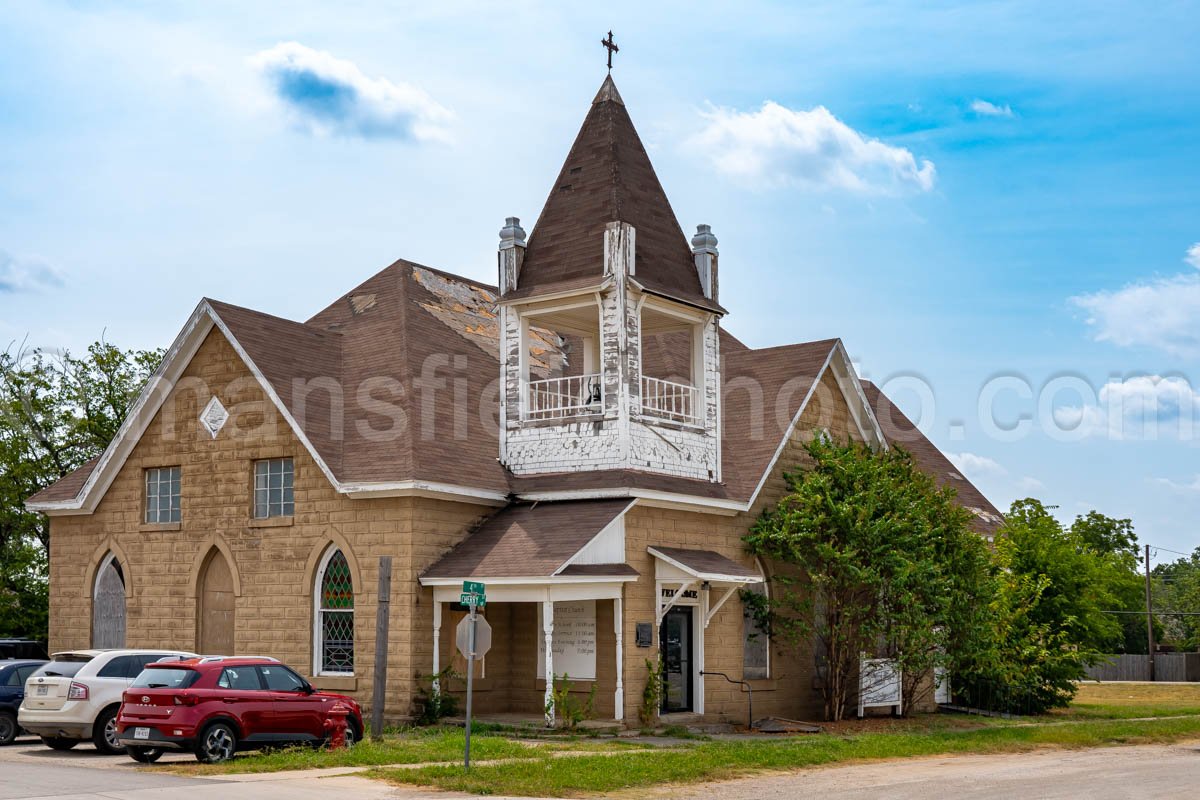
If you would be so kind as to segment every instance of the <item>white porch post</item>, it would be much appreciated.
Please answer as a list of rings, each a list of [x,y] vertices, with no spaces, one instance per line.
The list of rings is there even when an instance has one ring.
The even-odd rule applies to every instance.
[[[555,722],[555,712],[553,694],[554,675],[553,654],[554,602],[546,599],[543,603],[543,630],[545,645],[545,719],[548,727],[553,727]]]
[[[442,619],[442,604],[435,599],[433,605],[433,641],[432,658],[433,690],[436,693],[440,692],[440,682],[437,676],[440,671],[440,631]]]
[[[623,685],[623,611],[621,598],[613,599],[614,614],[615,649],[616,665],[616,679],[614,713],[614,719],[621,722],[624,718]]]

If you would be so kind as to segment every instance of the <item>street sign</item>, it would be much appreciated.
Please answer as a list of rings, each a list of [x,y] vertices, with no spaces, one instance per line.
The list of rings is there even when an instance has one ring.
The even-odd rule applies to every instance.
[[[492,635],[491,627],[486,620],[477,614],[477,608],[485,603],[484,585],[478,582],[464,581],[463,587],[462,602],[469,607],[469,614],[458,625],[456,631],[456,647],[467,660],[467,677],[464,744],[464,767],[470,770],[474,662],[481,660],[490,648]]]
[[[472,594],[485,595],[485,586],[482,582],[468,581],[463,581],[462,592],[465,594]]]
[[[484,617],[476,616],[475,621],[476,628],[475,635],[475,650],[474,661],[480,661],[490,649],[492,642],[492,628]],[[459,652],[466,658],[470,659],[469,650],[469,641],[471,617],[467,616],[459,623],[456,629],[456,645]]]

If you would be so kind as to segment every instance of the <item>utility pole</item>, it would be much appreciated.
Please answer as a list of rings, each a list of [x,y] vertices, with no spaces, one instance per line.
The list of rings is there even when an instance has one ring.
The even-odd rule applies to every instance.
[[[373,740],[380,740],[383,732],[389,641],[390,599],[392,568],[392,556],[381,556],[379,561],[378,592],[376,615],[376,634],[372,697],[371,735]]]
[[[1150,547],[1147,543],[1144,550],[1145,556],[1145,590],[1148,655],[1148,672],[1150,681],[1155,681],[1155,656],[1154,651],[1155,647],[1153,625],[1152,600],[1150,566]]]

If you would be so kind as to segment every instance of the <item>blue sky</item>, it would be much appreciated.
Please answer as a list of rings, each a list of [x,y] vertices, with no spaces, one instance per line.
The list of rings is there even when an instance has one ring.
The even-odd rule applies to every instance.
[[[101,334],[124,347],[165,346],[203,295],[301,319],[399,256],[493,282],[497,232],[508,214],[531,226],[604,71],[600,37],[611,27],[620,43],[614,74],[685,230],[708,222],[721,241],[722,296],[729,330],[755,347],[840,335],[865,375],[885,385],[974,480],[1001,506],[1028,493],[1060,506],[1064,518],[1092,508],[1133,519],[1144,541],[1186,552],[1200,544],[1200,253],[1200,180],[1200,3],[1066,3],[592,4],[576,7],[556,3],[320,4],[0,3],[0,338],[78,350]]]

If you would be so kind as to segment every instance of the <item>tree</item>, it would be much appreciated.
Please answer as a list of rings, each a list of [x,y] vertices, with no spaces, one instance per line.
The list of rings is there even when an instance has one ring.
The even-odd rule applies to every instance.
[[[1182,557],[1173,562],[1156,565],[1152,571],[1154,608],[1161,612],[1172,612],[1156,618],[1156,640],[1174,645],[1183,651],[1200,651],[1200,616],[1193,615],[1200,610],[1200,547],[1190,556]],[[1140,619],[1144,637],[1144,619]]]
[[[994,593],[989,612],[992,620],[992,633],[971,664],[958,677],[964,696],[971,705],[1021,713],[1038,713],[1068,704],[1075,693],[1075,682],[1085,677],[1085,667],[1099,660],[1108,645],[1122,636],[1120,622],[1105,612],[1115,606],[1112,554],[1096,552],[1106,547],[1094,535],[1107,525],[1097,525],[1099,515],[1089,515],[1086,523],[1066,528],[1036,499],[1015,501],[995,539]]]
[[[129,407],[162,359],[163,351],[124,351],[103,341],[92,344],[82,358],[39,350],[12,349],[0,355],[0,636],[17,635],[45,639],[47,627],[47,572],[49,549],[49,525],[46,517],[24,510],[24,499],[50,485],[104,450],[122,425]]]
[[[1076,518],[1070,527],[1070,533],[1085,548],[1099,559],[1098,572],[1112,600],[1110,610],[1135,612],[1144,611],[1144,578],[1139,573],[1140,556],[1138,542],[1131,520],[1110,518],[1094,510]],[[1148,645],[1144,617],[1131,614],[1114,615],[1118,631],[1110,640],[1100,643],[1100,648],[1109,653],[1146,654]]]
[[[745,537],[749,551],[793,568],[777,574],[770,601],[760,601],[756,610],[772,636],[797,642],[815,639],[814,657],[822,685],[826,719],[839,720],[856,702],[860,654],[892,656],[912,679],[905,688],[909,707],[935,667],[954,667],[979,637],[987,598],[978,596],[980,585],[986,585],[987,563],[984,542],[969,529],[971,514],[955,503],[953,489],[939,489],[899,446],[877,452],[858,444],[839,445],[817,436],[805,446],[811,464],[786,476],[790,492],[774,507],[766,510]]]

